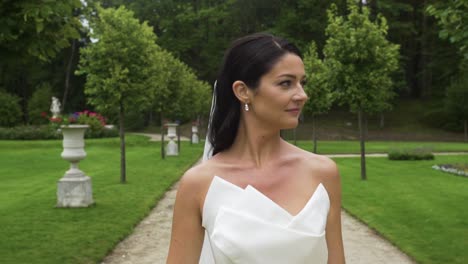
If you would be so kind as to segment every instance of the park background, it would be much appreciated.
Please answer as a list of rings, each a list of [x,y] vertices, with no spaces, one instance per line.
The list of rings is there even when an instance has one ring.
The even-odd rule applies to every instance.
[[[266,31],[286,38],[299,46],[304,54],[309,78],[308,89],[324,106],[306,108],[298,130],[284,131],[283,136],[305,149],[323,154],[362,152],[358,140],[364,136],[367,141],[367,152],[377,152],[422,150],[428,152],[466,152],[468,108],[467,52],[468,38],[467,19],[468,3],[463,0],[439,1],[411,1],[381,0],[367,1],[271,0],[185,1],[181,0],[87,1],[24,1],[0,2],[0,176],[2,180],[0,209],[2,226],[10,226],[1,235],[0,252],[6,263],[94,263],[101,259],[121,240],[189,166],[197,160],[202,150],[200,146],[182,143],[180,158],[161,159],[161,143],[146,143],[145,137],[127,136],[127,174],[122,180],[122,171],[119,167],[119,150],[125,132],[162,133],[165,122],[176,121],[181,124],[181,134],[190,136],[192,123],[199,124],[202,138],[205,132],[211,98],[211,91],[224,51],[233,39],[253,32]],[[367,184],[360,181],[359,159],[349,160],[336,159],[344,176],[344,208],[366,223],[420,263],[464,263],[466,259],[467,216],[462,207],[468,199],[466,178],[447,175],[430,167],[436,164],[467,164],[467,154],[437,157],[431,161],[402,161],[396,165],[386,159],[371,159]],[[61,142],[51,123],[49,110],[52,95],[60,99],[63,114],[98,112],[106,118],[106,123],[115,125],[120,131],[108,132],[98,131],[88,135],[87,146],[88,156],[81,166],[93,179],[96,206],[85,210],[67,211],[54,209],[55,183],[67,166],[60,158]],[[365,94],[367,90],[379,95],[359,109],[343,95],[343,87],[359,87],[356,94]],[[337,61],[366,71],[345,71],[335,65]],[[342,23],[338,20],[351,21],[351,5],[355,8],[355,25]],[[366,114],[359,126],[359,110]]]

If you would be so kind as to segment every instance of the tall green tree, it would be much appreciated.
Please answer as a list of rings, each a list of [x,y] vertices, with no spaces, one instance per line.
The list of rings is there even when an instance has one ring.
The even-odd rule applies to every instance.
[[[445,106],[448,113],[452,116],[456,118],[456,120],[462,124],[464,133],[464,141],[468,142],[468,75],[462,75],[452,81],[451,85],[447,89],[445,100]]]
[[[312,120],[313,146],[313,152],[317,154],[317,139],[315,125],[316,116],[328,112],[333,104],[334,98],[329,82],[329,73],[328,69],[321,59],[318,56],[316,43],[312,41],[304,57],[304,62],[307,78],[307,82],[304,88],[310,100],[305,105],[304,113],[311,116]]]
[[[358,114],[358,118],[360,133],[361,165],[361,179],[366,180],[365,145],[365,135],[366,113],[371,113],[382,110],[392,96],[393,85],[391,75],[398,68],[399,46],[391,43],[386,39],[388,27],[386,20],[382,15],[377,15],[376,21],[370,21],[370,9],[364,6],[360,8],[354,0],[348,0],[349,15],[345,16],[338,16],[336,6],[332,5],[328,12],[328,25],[326,30],[327,40],[324,48],[325,62],[331,73],[330,82],[339,97],[339,102],[348,105],[351,112]]]
[[[158,48],[155,42],[156,38],[151,27],[145,23],[141,23],[133,17],[133,12],[129,11],[123,7],[116,9],[110,8],[106,9],[98,8],[98,18],[91,21],[92,31],[90,37],[96,41],[80,50],[81,54],[78,74],[86,74],[85,92],[89,103],[104,113],[118,113],[119,119],[121,158],[121,175],[120,179],[122,183],[126,182],[125,135],[124,122],[126,113],[132,109],[143,109],[151,103],[152,87],[159,85],[153,82],[156,75],[157,77]]]
[[[431,15],[435,17],[440,28],[439,36],[444,39],[448,39],[452,43],[457,46],[459,52],[463,57],[464,67],[467,67],[468,59],[468,1],[464,0],[449,0],[447,1],[441,1],[428,6],[426,10]]]
[[[70,43],[74,39],[80,38],[79,32],[80,24],[78,19],[72,11],[82,6],[80,0],[62,1],[39,1],[27,0],[19,1],[7,0],[0,3],[0,85],[8,91],[21,97],[22,111],[24,115],[24,122],[28,121],[27,108],[27,102],[34,91],[34,87],[52,77],[54,73],[48,66]]]

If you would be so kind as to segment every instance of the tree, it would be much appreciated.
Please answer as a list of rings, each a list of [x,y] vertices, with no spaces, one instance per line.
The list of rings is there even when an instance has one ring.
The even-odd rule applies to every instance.
[[[464,134],[464,141],[468,143],[468,78],[466,75],[462,75],[457,78],[453,80],[451,84],[447,89],[445,100],[445,106],[447,111],[451,116],[455,117],[457,121],[463,124]]]
[[[125,137],[124,121],[126,113],[131,109],[143,109],[150,105],[153,87],[158,86],[158,83],[154,83],[154,76],[157,76],[158,48],[155,43],[156,37],[151,28],[146,23],[140,24],[138,20],[133,17],[133,13],[121,6],[117,9],[110,8],[106,9],[98,8],[98,18],[91,21],[92,34],[89,36],[97,41],[81,49],[81,55],[78,74],[86,74],[85,92],[89,103],[104,113],[113,112],[119,112],[121,159],[121,183],[126,182]]]
[[[0,48],[2,60],[16,60],[25,58],[30,56],[45,62],[55,57],[57,53],[64,48],[69,46],[69,40],[79,37],[78,29],[80,25],[78,19],[73,16],[73,10],[81,6],[80,0],[76,0],[60,2],[52,1],[36,1],[29,0],[25,1],[1,1],[0,6]]]
[[[326,66],[318,56],[316,43],[312,41],[304,57],[304,61],[307,78],[307,82],[304,88],[310,100],[305,105],[304,114],[310,114],[312,118],[313,132],[313,152],[317,154],[317,143],[315,127],[315,116],[328,112],[332,105],[334,98],[329,82],[329,74]]]
[[[449,41],[458,47],[459,52],[463,57],[464,65],[466,68],[468,61],[468,1],[464,0],[450,0],[446,1],[441,1],[427,7],[426,11],[437,19],[438,25],[442,28],[439,32],[439,36],[444,39],[449,39]]]
[[[369,19],[370,13],[369,9],[365,6],[360,9],[355,1],[349,0],[348,5],[349,14],[345,16],[338,16],[336,6],[332,5],[328,12],[328,19],[329,23],[326,30],[327,40],[324,48],[325,62],[330,72],[330,80],[333,90],[337,92],[339,103],[348,105],[352,113],[357,113],[360,133],[361,159],[361,179],[366,180],[365,153],[365,137],[363,124],[367,124],[365,114],[379,111],[388,106],[387,102],[393,96],[391,74],[398,68],[398,52],[399,46],[389,42],[386,38],[388,28],[385,18],[379,14],[374,23]]]
[[[45,80],[54,72],[49,70],[45,66],[55,59],[60,54],[62,50],[70,45],[70,41],[79,37],[80,22],[73,13],[74,9],[82,7],[80,0],[62,1],[38,1],[30,0],[16,1],[0,1],[0,82],[8,91],[21,97],[22,112],[24,113],[24,121],[28,121],[27,108],[27,100],[33,93],[33,87],[42,82],[51,80]]]
[[[208,115],[211,101],[211,87],[208,83],[199,80],[191,68],[184,63],[173,57],[171,53],[165,52],[164,60],[166,61],[163,72],[169,73],[166,77],[168,81],[165,82],[167,87],[164,92],[155,94],[155,101],[159,106],[156,110],[165,118],[182,121],[183,122],[191,120],[198,119],[202,116]]]

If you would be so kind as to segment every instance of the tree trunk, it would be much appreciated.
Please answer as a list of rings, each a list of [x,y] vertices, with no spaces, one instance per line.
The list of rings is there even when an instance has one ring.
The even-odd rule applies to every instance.
[[[296,133],[296,129],[298,128],[294,128],[293,130],[294,144],[295,145],[297,146]]]
[[[420,29],[421,27],[420,48],[420,55],[419,66],[420,74],[415,78],[418,78],[418,84],[420,88],[421,94],[420,92],[421,98],[429,98],[431,95],[431,88],[432,76],[430,62],[431,58],[430,58],[432,50],[430,38],[430,30],[428,24],[428,18],[426,12],[421,12],[421,16],[422,14]],[[425,0],[422,6],[425,7],[427,6],[427,1]]]
[[[121,183],[126,183],[126,166],[125,147],[125,141],[124,122],[124,109],[123,104],[124,103],[120,102],[120,110],[119,114],[120,128],[119,132],[120,136],[120,140],[121,158],[121,163],[120,161],[121,167],[121,175],[120,179]]]
[[[364,113],[363,112],[363,117],[364,117],[363,121],[364,133],[364,138],[367,138],[368,136],[368,121]]]
[[[62,100],[62,109],[64,110],[66,105],[67,99],[69,93],[70,87],[70,79],[72,64],[75,52],[76,46],[76,40],[74,39],[73,38],[72,42],[70,55],[67,66],[65,79],[65,83],[64,92]]]
[[[468,120],[465,119],[464,122],[464,141],[467,142],[468,142]]]
[[[378,9],[377,0],[371,0],[369,4],[370,9],[371,13],[370,16],[372,21],[375,21],[376,18],[378,13]]]
[[[317,153],[317,139],[315,125],[315,115],[312,115],[312,125],[313,141],[313,153]]]
[[[179,154],[181,150],[180,145],[180,123],[177,127],[176,133],[177,131],[177,138],[178,150]]]
[[[161,122],[160,120],[161,124],[161,158],[164,159],[165,159],[165,144],[164,139],[165,131],[163,118],[163,114],[161,112],[160,116]]]
[[[360,134],[360,140],[361,160],[361,179],[363,180],[367,180],[366,171],[365,152],[365,134],[364,132],[366,128],[362,127],[367,123],[364,121],[363,123],[363,119],[366,120],[365,115],[362,110],[359,110],[358,115],[358,119]]]
[[[380,116],[380,128],[383,129],[385,125],[385,117],[384,113],[381,113]]]
[[[16,87],[19,87],[19,92],[13,94],[19,95],[21,99],[21,109],[23,114],[22,118],[23,124],[27,124],[30,123],[28,110],[27,105],[27,99],[29,96],[28,86],[26,78],[27,74],[26,72],[22,71],[19,75],[19,76],[16,82]]]

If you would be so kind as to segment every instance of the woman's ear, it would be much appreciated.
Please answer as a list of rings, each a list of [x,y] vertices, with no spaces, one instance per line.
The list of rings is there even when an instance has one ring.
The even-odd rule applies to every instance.
[[[233,91],[235,95],[241,103],[250,103],[251,101],[250,95],[251,97],[251,92],[250,90],[244,82],[240,81],[235,81],[232,86]]]

